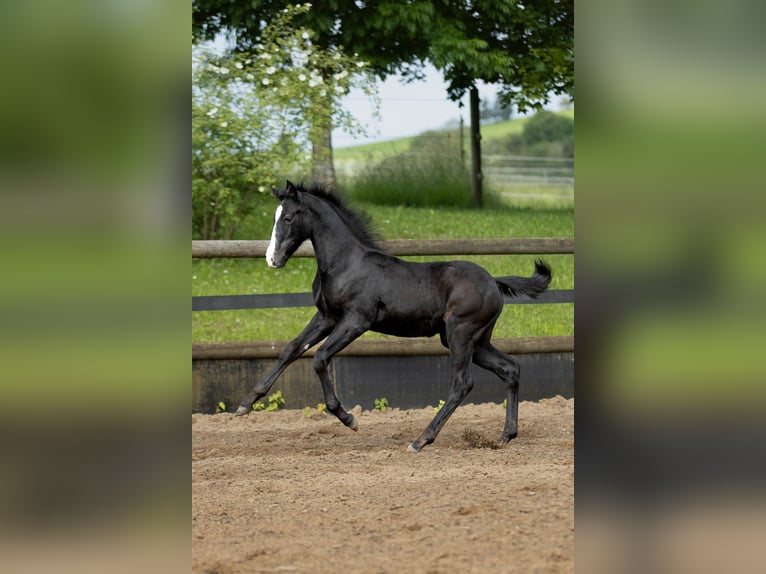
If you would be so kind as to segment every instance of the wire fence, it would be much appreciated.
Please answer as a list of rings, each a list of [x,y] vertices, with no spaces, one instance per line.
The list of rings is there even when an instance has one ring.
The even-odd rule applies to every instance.
[[[533,186],[574,188],[574,158],[568,157],[547,157],[500,155],[483,155],[482,160],[482,171],[485,178],[493,183],[515,184]]]
[[[482,155],[482,176],[488,184],[504,188],[518,186],[548,188],[557,188],[561,194],[567,189],[572,190],[574,186],[574,157],[547,157],[504,155]],[[375,163],[376,159],[372,157],[368,159],[336,159],[335,164],[336,173],[340,176],[350,178],[357,176],[367,167]],[[409,151],[400,153],[401,157],[420,157],[427,159],[435,154],[430,152]],[[455,161],[461,161],[469,169],[468,156],[455,152]]]

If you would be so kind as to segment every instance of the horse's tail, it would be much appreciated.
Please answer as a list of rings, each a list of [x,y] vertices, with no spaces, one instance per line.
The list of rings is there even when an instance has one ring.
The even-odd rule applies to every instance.
[[[528,278],[513,276],[496,278],[496,282],[500,291],[509,296],[514,297],[525,295],[534,298],[547,289],[550,284],[552,276],[551,267],[539,259],[535,261],[535,272],[533,276]]]

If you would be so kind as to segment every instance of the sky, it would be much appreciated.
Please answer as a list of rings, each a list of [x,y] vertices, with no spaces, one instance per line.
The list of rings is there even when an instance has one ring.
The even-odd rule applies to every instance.
[[[425,69],[426,79],[407,84],[401,82],[400,76],[392,76],[384,81],[378,81],[378,96],[381,104],[379,121],[373,118],[373,107],[368,98],[362,94],[353,92],[343,101],[347,108],[367,129],[368,137],[354,137],[340,130],[333,131],[333,147],[340,148],[416,135],[424,131],[443,128],[449,121],[459,121],[461,115],[468,126],[469,120],[468,93],[463,98],[463,109],[457,103],[448,99],[446,85],[440,73],[429,64]],[[496,87],[483,85],[479,87],[480,98],[495,101]]]
[[[333,148],[341,148],[417,135],[425,131],[443,128],[449,122],[458,122],[462,116],[467,126],[470,122],[469,97],[467,93],[462,99],[463,107],[447,98],[447,86],[440,72],[430,64],[426,64],[424,71],[425,76],[424,80],[408,83],[402,82],[400,75],[390,76],[386,80],[377,82],[380,111],[378,120],[373,115],[374,108],[368,97],[362,93],[353,91],[344,99],[344,106],[365,126],[367,137],[352,136],[339,129],[333,132]],[[480,82],[478,86],[480,98],[492,102],[496,99],[497,87]],[[220,35],[211,45],[216,49],[223,50],[226,45],[226,39]],[[547,109],[557,109],[556,104],[559,98],[554,96]]]

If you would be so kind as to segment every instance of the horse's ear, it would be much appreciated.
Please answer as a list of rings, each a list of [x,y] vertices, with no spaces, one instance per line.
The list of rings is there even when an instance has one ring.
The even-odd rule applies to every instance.
[[[286,182],[286,187],[284,193],[284,197],[296,200],[300,200],[300,194],[298,190],[293,183],[288,180]]]

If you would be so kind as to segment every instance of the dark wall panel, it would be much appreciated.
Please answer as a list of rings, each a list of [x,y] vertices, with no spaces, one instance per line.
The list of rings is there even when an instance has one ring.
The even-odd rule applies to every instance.
[[[359,404],[365,409],[372,409],[375,398],[386,397],[391,407],[408,408],[420,408],[430,405],[437,405],[440,399],[446,399],[449,389],[449,365],[447,356],[381,357],[344,356],[334,359],[333,372],[337,395],[348,410]],[[214,412],[217,401],[223,401],[229,411],[234,410],[244,395],[276,362],[272,359],[227,359],[223,360],[197,360],[192,362],[192,412]],[[515,356],[521,365],[520,400],[534,400],[561,395],[567,398],[574,396],[574,353],[545,353],[520,355]],[[286,400],[286,408],[301,409],[324,401],[321,386],[313,369],[313,358],[303,358],[291,365],[273,387],[271,392],[281,390]],[[466,400],[467,403],[502,402],[505,396],[505,388],[494,374],[474,366],[472,372],[475,387]]]

